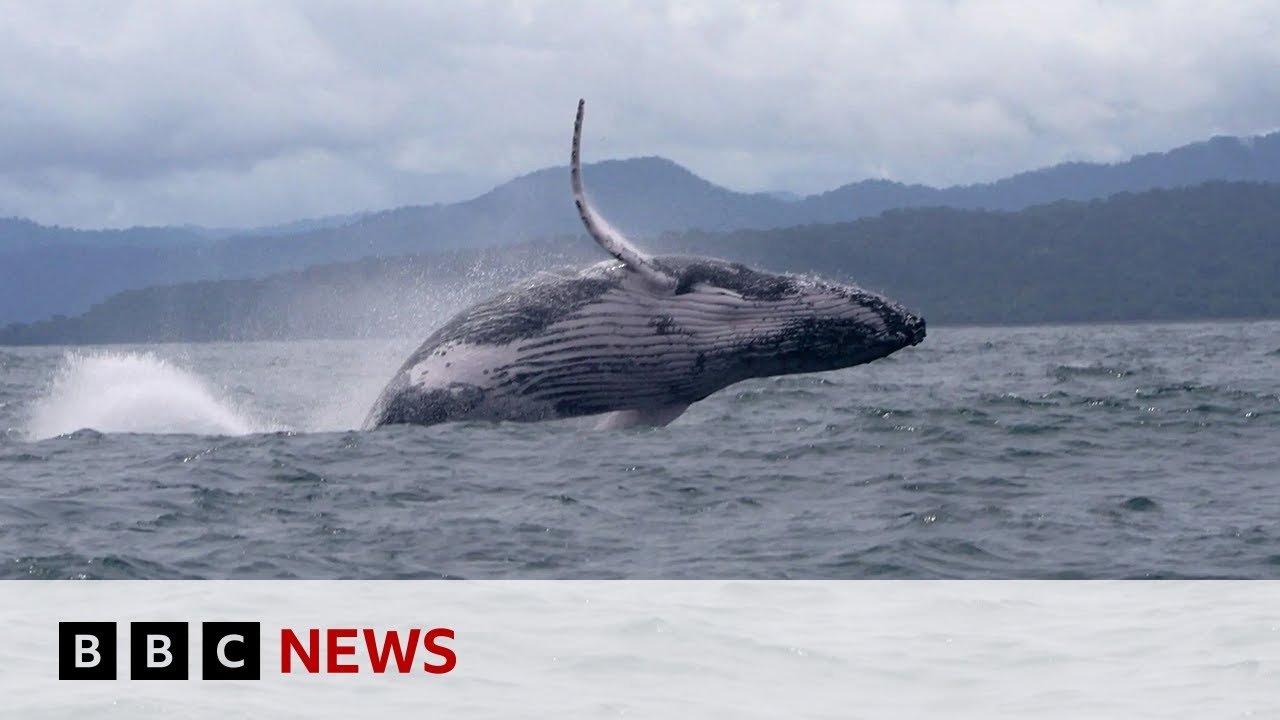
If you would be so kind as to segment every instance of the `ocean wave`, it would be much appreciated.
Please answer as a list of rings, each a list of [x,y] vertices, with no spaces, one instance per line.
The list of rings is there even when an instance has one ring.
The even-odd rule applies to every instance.
[[[44,395],[33,403],[26,431],[33,440],[46,439],[87,429],[107,433],[242,435],[275,429],[230,401],[195,374],[153,354],[128,352],[68,352]]]

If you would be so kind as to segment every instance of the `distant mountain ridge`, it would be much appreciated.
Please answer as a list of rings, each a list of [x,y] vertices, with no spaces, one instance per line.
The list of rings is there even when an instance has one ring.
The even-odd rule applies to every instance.
[[[24,220],[0,220],[0,324],[77,313],[119,290],[181,281],[255,277],[359,258],[490,247],[582,232],[568,195],[566,168],[545,168],[506,182],[475,198],[459,203],[404,207],[289,228],[212,237],[190,228],[141,228],[107,231],[82,231],[41,226]],[[1115,164],[1069,163],[1013,176],[993,183],[941,189],[870,179],[798,200],[774,193],[740,193],[712,184],[670,160],[654,157],[604,161],[586,166],[584,173],[594,201],[621,229],[640,237],[692,230],[767,229],[817,223],[845,222],[898,208],[932,206],[1013,210],[1056,200],[1084,200],[1160,187],[1178,187],[1219,180],[1280,182],[1280,132],[1254,138],[1217,138]]]
[[[882,292],[924,314],[931,326],[966,323],[995,324],[1134,321],[1280,317],[1280,183],[1212,183],[1187,188],[1118,194],[1104,200],[1062,201],[1014,212],[941,208],[900,209],[848,223],[712,233],[701,231],[664,235],[645,243],[654,252],[718,256],[777,271],[812,272]],[[337,337],[424,337],[463,306],[536,271],[564,265],[581,267],[606,255],[582,236],[508,246],[346,262],[263,278],[177,284],[118,293],[78,317],[0,328],[0,344],[238,340]]]
[[[998,210],[1016,210],[1060,200],[1087,200],[1107,197],[1119,193],[1192,186],[1212,181],[1280,182],[1280,131],[1249,138],[1219,136],[1164,152],[1141,154],[1121,163],[1068,162],[1020,173],[989,183],[952,186],[942,189],[883,180],[863,180],[803,200],[818,222],[844,221],[848,207],[857,207],[870,216],[893,208],[930,206]]]
[[[43,225],[28,219],[16,217],[0,217],[0,255],[51,246],[144,247],[172,247],[235,237],[264,237],[288,235],[349,225],[371,214],[363,212],[304,219],[275,225],[247,228],[218,228],[193,225],[169,226],[138,226],[126,228],[89,230],[62,226]]]

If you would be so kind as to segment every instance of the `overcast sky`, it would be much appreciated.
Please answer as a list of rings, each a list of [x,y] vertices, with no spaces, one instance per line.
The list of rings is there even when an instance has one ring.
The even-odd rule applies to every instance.
[[[587,97],[586,159],[664,155],[718,184],[741,190],[820,191],[869,176],[940,185],[987,180],[1064,160],[1116,160],[1221,134],[1257,135],[1280,127],[1280,4],[1272,0],[1211,2],[643,2],[253,2],[2,2],[0,10],[0,213],[84,228],[176,223],[239,226],[466,197],[513,176],[566,161],[576,99]]]

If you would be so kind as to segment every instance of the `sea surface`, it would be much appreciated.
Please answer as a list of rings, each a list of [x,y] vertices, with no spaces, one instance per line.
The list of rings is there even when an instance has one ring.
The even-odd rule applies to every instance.
[[[420,339],[82,347],[0,348],[0,578],[1280,578],[1280,322],[1209,322],[1183,324],[931,329],[925,343],[871,364],[830,373],[747,381],[709,397],[666,428],[600,432],[583,420],[533,424],[467,424],[358,430],[376,394]]]

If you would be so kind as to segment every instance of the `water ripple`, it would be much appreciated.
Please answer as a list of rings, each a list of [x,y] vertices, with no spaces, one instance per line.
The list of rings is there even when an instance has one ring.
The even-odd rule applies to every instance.
[[[1280,577],[1280,531],[1264,509],[1280,503],[1280,367],[1258,347],[1280,347],[1280,322],[1227,325],[937,329],[925,345],[884,362],[824,375],[749,381],[696,404],[669,428],[600,434],[581,421],[525,425],[482,423],[353,431],[390,368],[367,358],[398,357],[404,350],[359,343],[283,343],[150,347],[138,352],[196,394],[168,433],[116,415],[114,427],[91,429],[90,395],[59,395],[66,432],[42,439],[28,424],[68,361],[60,348],[1,350],[0,433],[0,578],[298,577],[466,578],[934,577]],[[207,411],[225,419],[230,408],[248,418],[280,418],[237,434],[201,434],[188,415]],[[124,413],[147,413],[157,396],[154,384],[140,403],[120,405]],[[75,379],[84,394],[95,376],[113,383],[111,367]]]

